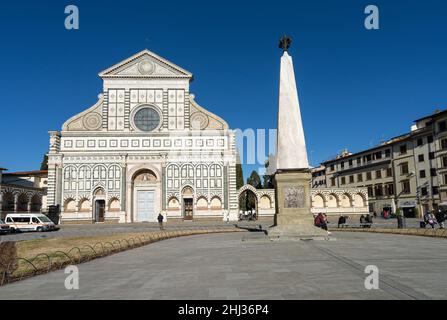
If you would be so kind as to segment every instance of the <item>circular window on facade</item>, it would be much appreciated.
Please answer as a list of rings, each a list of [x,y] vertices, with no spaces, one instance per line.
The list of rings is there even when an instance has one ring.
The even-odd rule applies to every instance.
[[[160,122],[160,116],[158,112],[153,108],[149,107],[144,107],[137,111],[134,116],[134,123],[137,128],[142,131],[147,131],[145,132],[151,131],[155,129],[159,126]]]

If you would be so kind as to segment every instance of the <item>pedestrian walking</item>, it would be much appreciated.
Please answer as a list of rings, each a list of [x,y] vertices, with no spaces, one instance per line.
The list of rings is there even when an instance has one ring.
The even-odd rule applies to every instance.
[[[445,211],[443,209],[439,209],[437,212],[436,217],[437,223],[438,221],[439,227],[440,229],[444,229],[445,215]]]
[[[164,218],[162,214],[160,213],[159,212],[158,219],[157,217],[159,224],[160,230],[164,230],[163,222]]]

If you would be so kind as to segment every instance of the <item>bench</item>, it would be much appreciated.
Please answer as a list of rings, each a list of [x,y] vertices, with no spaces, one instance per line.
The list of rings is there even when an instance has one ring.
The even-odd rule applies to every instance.
[[[347,222],[343,223],[342,223],[338,225],[338,228],[346,228],[350,227],[350,224]]]
[[[371,228],[372,224],[373,223],[365,222],[364,223],[360,223],[360,227],[363,228]]]

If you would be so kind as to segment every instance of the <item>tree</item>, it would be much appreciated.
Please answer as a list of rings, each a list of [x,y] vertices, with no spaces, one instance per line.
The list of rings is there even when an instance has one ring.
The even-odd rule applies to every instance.
[[[256,171],[252,171],[251,175],[250,176],[247,180],[247,183],[251,185],[255,188],[258,189],[262,188],[262,186],[261,179],[259,175]]]
[[[265,163],[265,174],[263,177],[263,188],[266,189],[270,189],[274,188],[273,179],[273,175],[271,174],[269,174],[269,161],[271,160],[266,160]]]
[[[40,170],[48,170],[48,156],[45,154],[43,157],[43,159],[41,163]]]
[[[241,165],[239,154],[237,154],[236,172],[236,189],[238,190],[244,185],[243,172],[242,163]]]

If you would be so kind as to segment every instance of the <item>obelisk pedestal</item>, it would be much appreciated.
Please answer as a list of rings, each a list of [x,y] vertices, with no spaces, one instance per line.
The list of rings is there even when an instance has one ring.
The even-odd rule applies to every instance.
[[[311,200],[310,191],[311,179],[300,109],[292,59],[287,51],[291,43],[291,38],[283,37],[280,41],[280,46],[284,51],[281,59],[277,135],[277,141],[276,172],[274,178],[276,198],[275,226],[266,231],[271,240],[294,239],[326,239],[329,232],[314,226],[314,220],[311,210]]]
[[[317,239],[327,239],[328,233],[324,230],[314,226],[314,219],[311,212],[310,193],[310,185],[311,175],[310,170],[279,170],[275,175],[274,179],[276,194],[276,212],[274,221],[275,225],[268,230],[268,235],[271,240],[286,240]]]

